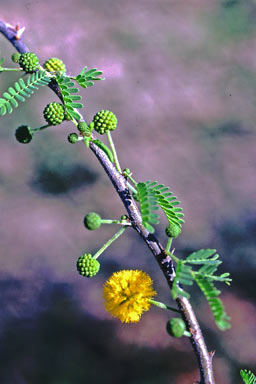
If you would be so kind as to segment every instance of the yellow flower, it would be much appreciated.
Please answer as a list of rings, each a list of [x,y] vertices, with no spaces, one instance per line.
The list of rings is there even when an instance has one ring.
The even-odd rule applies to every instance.
[[[124,270],[113,273],[104,285],[103,291],[103,295],[105,302],[105,308],[110,314],[124,322],[138,322],[143,312],[149,310],[150,306],[148,299],[151,299],[156,293],[153,289],[152,285],[153,283],[149,275],[142,271],[138,270]]]

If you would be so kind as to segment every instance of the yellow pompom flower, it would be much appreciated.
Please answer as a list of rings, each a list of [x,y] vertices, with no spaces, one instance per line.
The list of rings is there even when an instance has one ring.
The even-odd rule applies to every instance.
[[[104,285],[103,291],[103,295],[105,302],[105,309],[113,316],[120,319],[123,322],[129,323],[130,322],[138,322],[143,312],[149,310],[150,306],[149,299],[150,299],[157,294],[153,289],[153,283],[149,275],[142,271],[138,270],[123,270],[118,272],[114,272]]]

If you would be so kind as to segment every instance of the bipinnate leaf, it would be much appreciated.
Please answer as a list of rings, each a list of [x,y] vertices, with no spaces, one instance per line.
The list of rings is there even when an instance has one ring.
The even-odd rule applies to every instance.
[[[207,300],[213,315],[216,325],[222,330],[226,330],[230,328],[231,327],[230,322],[230,317],[226,314],[224,306],[221,300],[218,296],[220,295],[221,291],[215,288],[212,282],[208,279],[204,277],[195,276],[194,278],[197,284],[206,298]]]
[[[158,210],[157,200],[154,193],[151,188],[147,188],[147,183],[138,183],[137,186],[137,196],[140,204],[140,208],[142,217],[142,222],[146,227],[150,233],[154,233],[154,228],[149,224],[158,224],[158,220],[159,218],[158,214],[155,213],[156,210]]]
[[[57,75],[56,80],[58,84],[63,98],[63,101],[66,111],[67,114],[72,120],[73,118],[78,121],[82,118],[81,117],[80,115],[75,109],[83,108],[84,107],[82,103],[80,103],[76,102],[80,100],[83,98],[79,95],[75,95],[73,94],[78,93],[78,88],[75,87],[75,83],[71,81],[69,77],[63,76],[58,76]]]
[[[51,79],[46,75],[44,71],[38,71],[30,75],[29,74],[26,84],[22,78],[15,82],[14,87],[9,87],[8,91],[4,92],[2,98],[0,98],[0,115],[5,115],[8,111],[8,113],[12,113],[13,109],[18,107],[19,101],[23,102],[40,87],[47,85]]]
[[[176,266],[176,275],[174,279],[171,292],[174,300],[175,299],[176,300],[178,296],[181,296],[189,298],[190,297],[189,293],[184,290],[181,286],[180,284],[187,285],[192,285],[193,283],[193,276],[191,273],[191,267],[185,265],[182,260],[179,260]]]
[[[175,300],[179,296],[190,297],[189,293],[184,290],[183,286],[193,285],[193,281],[195,281],[207,300],[217,326],[222,330],[230,329],[230,319],[226,313],[222,302],[218,296],[220,295],[221,291],[214,286],[214,281],[224,282],[229,285],[231,281],[230,274],[226,272],[220,275],[216,275],[214,274],[221,263],[215,249],[202,249],[192,253],[184,260],[178,260],[176,267],[176,275],[173,282],[172,291],[172,295]],[[199,269],[194,269],[195,267],[202,265]]]
[[[154,233],[154,228],[150,224],[159,224],[159,215],[155,211],[161,208],[165,214],[167,218],[169,223],[180,227],[184,223],[182,209],[181,207],[177,207],[180,203],[170,190],[162,184],[158,184],[156,181],[152,182],[148,181],[146,182],[141,182],[137,184],[137,197],[139,201],[143,223],[149,231],[149,232]]]
[[[75,79],[80,86],[84,88],[86,88],[94,85],[94,81],[103,80],[105,79],[98,76],[102,75],[102,71],[98,70],[97,68],[93,68],[87,71],[86,72],[87,67],[84,67],[78,76],[75,77]]]

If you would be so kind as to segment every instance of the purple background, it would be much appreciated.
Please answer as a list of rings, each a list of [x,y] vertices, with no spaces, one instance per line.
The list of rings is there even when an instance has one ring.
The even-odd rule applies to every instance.
[[[242,367],[256,370],[255,246],[256,219],[255,198],[255,130],[256,112],[255,105],[256,37],[255,22],[256,6],[253,0],[245,2],[236,0],[218,1],[147,0],[25,1],[1,1],[1,20],[26,27],[24,42],[39,55],[41,63],[51,57],[60,57],[66,64],[68,74],[78,74],[85,65],[102,69],[106,80],[80,92],[85,104],[84,115],[89,122],[99,109],[110,109],[118,116],[119,126],[113,134],[122,168],[129,167],[137,181],[156,180],[169,186],[182,202],[186,221],[182,234],[174,243],[177,256],[186,256],[189,252],[202,248],[217,248],[223,262],[222,271],[230,271],[234,280],[231,287],[220,286],[227,311],[232,318],[232,329],[224,333],[216,329],[206,302],[195,288],[192,301],[204,332],[209,350],[216,350],[214,361],[216,384],[241,383],[239,371]],[[86,231],[82,225],[84,214],[96,210],[105,218],[117,218],[124,213],[121,203],[92,153],[81,145],[71,146],[65,137],[75,129],[68,122],[42,132],[27,146],[15,142],[14,133],[17,125],[28,124],[33,128],[44,124],[42,112],[47,103],[58,100],[49,88],[40,90],[11,115],[1,117],[0,144],[1,269],[0,342],[0,383],[5,384],[81,384],[87,382],[100,383],[151,384],[156,383],[189,384],[198,378],[197,366],[188,339],[174,340],[166,336],[165,325],[170,313],[153,308],[136,324],[123,325],[105,312],[102,296],[102,285],[112,272],[124,268],[143,269],[153,278],[158,300],[172,304],[167,286],[151,254],[133,231],[128,231],[101,256],[101,273],[88,281],[77,274],[75,264],[79,255],[84,252],[94,253],[117,230],[112,226],[101,227],[97,232]],[[19,78],[17,74],[1,74],[1,94]],[[14,50],[1,36],[1,56],[6,56],[6,63],[13,67],[10,57]],[[156,232],[164,244],[164,217]]]

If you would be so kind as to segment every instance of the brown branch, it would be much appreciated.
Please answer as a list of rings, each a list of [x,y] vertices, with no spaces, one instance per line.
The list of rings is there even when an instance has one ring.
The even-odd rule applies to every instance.
[[[175,276],[175,269],[171,257],[166,254],[164,249],[155,236],[149,233],[143,225],[140,213],[127,185],[127,179],[122,175],[120,175],[114,166],[109,160],[107,156],[101,149],[90,141],[90,148],[98,159],[111,181],[126,209],[133,227],[142,238],[154,256],[165,277],[170,288],[172,288],[173,280]],[[200,371],[200,384],[215,384],[212,367],[212,358],[213,354],[208,352],[201,330],[189,300],[183,297],[178,297],[176,301],[187,327],[191,334],[190,340],[198,362]],[[0,21],[0,31],[14,46],[18,52],[23,53],[29,51],[21,38],[17,39],[15,30],[11,29],[4,23]],[[51,82],[49,86],[58,96],[61,100],[61,96],[56,82]]]
[[[90,147],[102,165],[122,201],[127,211],[133,227],[143,239],[155,257],[155,258],[165,277],[170,288],[172,288],[172,283],[175,276],[175,271],[171,257],[166,254],[164,249],[155,236],[149,233],[142,224],[141,216],[137,206],[129,191],[125,178],[119,174],[113,164],[109,160],[105,153],[92,143],[90,143]],[[197,319],[189,300],[184,297],[178,297],[176,301],[187,327],[191,334],[190,340],[198,362],[200,371],[200,384],[213,384],[215,383],[213,375],[212,362],[212,356],[208,351]]]

